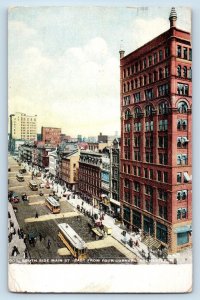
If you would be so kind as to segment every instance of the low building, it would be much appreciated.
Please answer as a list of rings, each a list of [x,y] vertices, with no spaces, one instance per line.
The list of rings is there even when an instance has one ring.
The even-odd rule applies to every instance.
[[[42,141],[46,144],[50,144],[54,146],[56,146],[60,144],[61,140],[61,128],[47,127],[42,127],[41,129]]]
[[[58,160],[58,155],[56,149],[55,151],[49,152],[49,171],[50,175],[54,177],[55,179],[57,176]]]
[[[60,178],[62,182],[62,183],[66,185],[66,187],[72,191],[77,191],[78,177],[79,159],[80,153],[81,152],[77,151],[69,154],[63,154],[61,158],[61,169]]]

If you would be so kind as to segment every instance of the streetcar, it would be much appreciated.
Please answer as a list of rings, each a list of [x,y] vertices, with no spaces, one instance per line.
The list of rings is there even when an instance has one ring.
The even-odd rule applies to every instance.
[[[23,182],[24,180],[24,176],[22,174],[18,173],[17,172],[16,177],[19,182]]]
[[[51,196],[49,198],[48,196],[45,200],[45,203],[48,208],[49,208],[51,212],[55,214],[56,213],[60,213],[60,205],[58,201]]]
[[[68,249],[73,256],[75,258],[81,261],[86,259],[88,257],[86,244],[85,243],[81,238],[74,230],[71,226],[65,223],[60,223],[62,224],[58,224],[59,230],[58,237],[59,235],[59,237]]]
[[[31,190],[36,191],[38,190],[38,186],[36,182],[32,180],[29,182],[29,188],[30,186]]]

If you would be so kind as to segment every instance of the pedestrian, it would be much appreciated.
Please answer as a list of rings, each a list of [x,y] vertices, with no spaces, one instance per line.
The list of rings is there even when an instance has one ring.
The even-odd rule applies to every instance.
[[[25,244],[26,244],[27,238],[26,234],[24,232],[23,239]]]
[[[39,218],[37,217],[39,216],[37,211],[36,210],[35,218]]]
[[[50,249],[51,245],[51,242],[49,238],[47,244],[47,249]]]
[[[20,235],[20,230],[19,227],[17,231],[19,238],[21,238]]]
[[[148,252],[147,261],[150,262],[151,260],[150,252]]]
[[[28,250],[26,248],[24,251],[23,257],[24,255],[24,259],[28,259]]]
[[[19,253],[20,255],[20,253],[17,247],[15,246],[14,245],[12,252],[12,256],[17,256]]]
[[[9,210],[8,213],[8,217],[10,220],[11,216]]]

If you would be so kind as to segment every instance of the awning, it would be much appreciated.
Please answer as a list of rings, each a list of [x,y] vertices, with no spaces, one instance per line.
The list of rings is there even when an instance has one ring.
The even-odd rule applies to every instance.
[[[187,172],[184,172],[184,178],[186,181],[190,181],[190,177]]]
[[[192,230],[192,225],[187,225],[179,227],[178,227],[174,229],[174,232],[177,233],[191,232]]]
[[[110,198],[110,202],[118,206],[120,206],[120,202],[114,199]]]

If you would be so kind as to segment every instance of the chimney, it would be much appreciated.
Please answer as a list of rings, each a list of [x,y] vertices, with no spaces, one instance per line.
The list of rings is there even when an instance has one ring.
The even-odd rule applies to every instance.
[[[172,27],[176,27],[177,15],[176,11],[174,7],[172,7],[169,18],[170,24],[170,29]]]
[[[120,50],[119,52],[120,56],[120,60],[121,59],[124,57],[125,51],[124,50]]]

